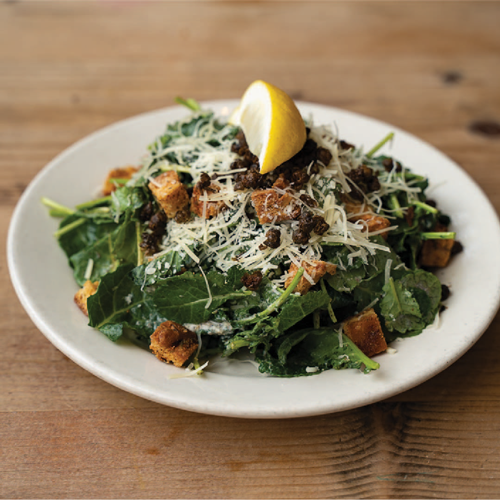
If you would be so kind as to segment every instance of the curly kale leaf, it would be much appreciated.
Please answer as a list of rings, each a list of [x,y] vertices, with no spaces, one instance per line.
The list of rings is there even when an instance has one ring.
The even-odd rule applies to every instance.
[[[106,233],[99,239],[89,246],[70,256],[70,263],[74,270],[74,275],[78,284],[82,286],[87,279],[86,276],[87,265],[91,258],[93,262],[92,272],[89,279],[92,281],[98,280],[109,272],[113,272],[121,265],[127,263],[136,263],[138,244],[137,240],[138,234],[136,222],[127,220],[110,232]]]
[[[148,339],[160,323],[167,320],[158,312],[150,298],[133,281],[129,276],[134,264],[126,264],[119,267],[114,271],[107,274],[101,279],[97,292],[88,298],[87,302],[89,317],[89,325],[99,330],[115,342],[123,333],[125,327],[132,328],[141,338]]]
[[[407,272],[398,282],[391,278],[383,288],[385,294],[380,303],[381,312],[385,321],[386,328],[391,332],[395,331],[406,336],[417,335],[429,324],[433,321],[439,308],[441,296],[441,285],[438,279],[432,274],[422,270]]]
[[[348,337],[342,334],[342,346],[340,342],[339,333],[332,328],[322,328],[318,329],[308,329],[296,331],[281,337],[276,341],[272,349],[257,351],[256,360],[259,364],[259,371],[275,376],[288,377],[311,375],[331,368],[338,369],[349,368],[362,369],[365,373],[380,368],[378,364],[363,354]]]
[[[151,198],[150,192],[144,187],[133,187],[123,186],[115,191],[111,196],[111,212],[116,221],[122,216],[128,217],[129,219],[136,218],[135,216],[140,208],[144,206]]]
[[[337,265],[337,269],[335,274],[326,276],[326,280],[331,287],[338,292],[351,292],[360,285],[363,281],[372,279],[385,271],[386,264],[389,259],[392,261],[391,268],[398,266],[401,262],[398,256],[381,236],[376,236],[370,239],[379,245],[383,246],[385,250],[377,249],[374,254],[369,254],[364,261],[361,257],[349,258],[349,254],[353,251],[343,245],[341,246],[329,246],[323,248],[323,253],[326,259],[330,262]]]
[[[154,285],[156,283],[178,274],[185,270],[192,268],[195,263],[188,254],[184,252],[170,251],[165,254],[158,257],[150,262],[141,265],[132,270],[132,277],[136,284],[142,287]]]
[[[113,231],[117,228],[117,224],[112,222],[104,223],[98,223],[92,219],[86,219],[83,223],[71,230],[62,234],[58,239],[59,244],[69,259],[73,255],[93,245],[99,240]],[[74,214],[67,217],[62,220],[59,227],[61,229],[76,221],[82,219],[78,214]]]
[[[182,324],[186,323],[199,324],[210,320],[214,312],[227,301],[246,297],[252,293],[248,291],[241,291],[242,285],[241,281],[244,271],[233,266],[228,272],[227,277],[212,270],[206,274],[206,278],[200,273],[186,272],[181,275],[171,277],[157,283],[152,294],[152,299],[160,314],[172,321]]]
[[[291,295],[287,298],[286,302],[275,311],[264,316],[259,316],[253,324],[251,328],[245,326],[243,331],[236,334],[234,337],[226,339],[226,354],[230,354],[242,347],[247,347],[254,352],[257,347],[262,345],[265,349],[270,347],[272,339],[280,336],[293,327],[316,310],[324,308],[331,301],[327,291],[311,291],[305,295]]]

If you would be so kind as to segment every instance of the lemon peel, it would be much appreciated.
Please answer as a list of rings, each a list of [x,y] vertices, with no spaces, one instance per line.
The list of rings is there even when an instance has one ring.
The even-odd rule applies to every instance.
[[[262,80],[256,80],[246,90],[239,105],[232,114],[229,120],[231,124],[239,126],[243,131],[250,151],[259,158],[261,174],[268,173],[298,153],[303,147],[307,137],[305,124],[292,98],[282,90]]]

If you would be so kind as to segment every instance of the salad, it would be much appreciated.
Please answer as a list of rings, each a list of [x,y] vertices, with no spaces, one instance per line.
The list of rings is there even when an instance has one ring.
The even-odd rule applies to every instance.
[[[261,173],[258,157],[251,152],[242,130],[191,100],[178,100],[189,108],[181,121],[167,124],[164,133],[152,142],[139,165],[111,169],[104,183],[102,196],[71,208],[43,198],[52,216],[63,218],[55,234],[80,287],[74,301],[88,317],[90,325],[114,341],[124,336],[152,351],[159,359],[188,369],[190,374],[201,374],[214,356],[229,357],[245,351],[252,353],[261,373],[281,377],[312,375],[329,369],[356,368],[366,373],[380,367],[371,357],[391,349],[387,344],[397,338],[417,335],[435,320],[449,291],[429,269],[446,266],[453,254],[462,248],[449,228],[450,220],[425,193],[429,181],[391,157],[378,153],[394,134],[390,134],[368,150],[340,139],[330,126],[305,121],[305,142],[296,154],[267,173]]]

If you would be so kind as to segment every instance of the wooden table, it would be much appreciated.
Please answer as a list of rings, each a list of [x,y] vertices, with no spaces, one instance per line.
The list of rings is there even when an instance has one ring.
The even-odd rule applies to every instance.
[[[0,5],[0,229],[4,241],[14,205],[30,180],[55,155],[81,137],[119,119],[171,104],[177,94],[201,99],[238,98],[251,81],[260,78],[271,81],[299,99],[333,105],[388,121],[428,141],[458,162],[479,183],[498,210],[500,206],[500,4],[496,2],[437,2],[433,3],[361,2],[171,2],[146,4],[139,2],[5,2]],[[453,366],[419,387],[384,402],[337,414],[281,421],[243,420],[200,415],[157,405],[116,389],[80,368],[53,347],[34,326],[18,302],[9,280],[2,242],[0,265],[4,278],[0,287],[0,497],[5,498],[330,498],[488,498],[500,496],[500,320],[498,316],[479,342]]]

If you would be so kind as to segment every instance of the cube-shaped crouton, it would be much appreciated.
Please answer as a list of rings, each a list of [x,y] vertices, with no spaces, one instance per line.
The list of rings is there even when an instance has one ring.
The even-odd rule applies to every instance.
[[[372,233],[377,231],[381,231],[389,227],[391,223],[387,218],[373,214],[374,215],[366,214],[358,217],[356,220],[362,220],[369,233]],[[379,234],[385,239],[387,239],[388,233],[387,231],[384,231]]]
[[[371,357],[386,350],[387,345],[380,323],[379,318],[372,307],[346,320],[343,325],[343,331],[356,345],[366,356]]]
[[[454,239],[432,239],[428,240],[425,240],[420,251],[419,260],[419,265],[426,267],[444,267],[448,264],[455,241]],[[433,231],[434,232],[448,232],[448,227],[443,224],[437,223]]]
[[[272,189],[254,191],[251,196],[252,202],[257,213],[258,218],[261,224],[268,223],[276,223],[287,220],[292,220],[299,216],[301,212],[300,206],[295,201],[293,197],[287,193],[283,195]]]
[[[392,223],[386,218],[375,214],[369,205],[365,203],[356,203],[344,196],[343,201],[347,216],[349,221],[354,222],[361,220],[370,233],[388,228]],[[380,233],[382,237],[387,238],[388,233],[385,232]]]
[[[302,261],[301,265],[315,283],[318,283],[321,278],[327,273],[334,275],[336,271],[336,265],[322,261],[315,261],[311,264]],[[312,286],[312,284],[303,274],[297,286],[294,290],[302,295],[306,294]],[[285,283],[285,288],[290,285],[298,270],[298,268],[293,262],[290,266],[288,277]]]
[[[84,314],[88,316],[87,301],[88,297],[96,293],[99,283],[98,281],[92,282],[89,280],[87,280],[81,289],[74,295],[74,300],[77,305]]]
[[[205,218],[210,218],[218,215],[222,211],[228,207],[223,201],[219,200],[217,201],[201,200],[201,197],[205,198],[204,194],[209,198],[211,194],[220,192],[220,187],[211,182],[207,189],[201,189],[197,183],[194,187],[191,202],[191,211],[200,217],[203,217],[204,211],[204,204],[205,206]]]
[[[172,363],[179,368],[188,360],[198,347],[197,335],[191,331],[179,324],[171,321],[166,321],[158,326],[154,333],[150,337],[151,341],[150,348],[157,358],[163,361]]]
[[[455,239],[433,239],[424,241],[420,253],[420,265],[426,267],[445,267],[449,261],[454,243]]]
[[[109,172],[103,187],[103,193],[106,197],[116,190],[119,185],[113,181],[114,179],[121,180],[129,180],[138,169],[132,166],[126,166],[128,167],[117,168],[113,169]]]
[[[174,218],[177,212],[183,210],[189,203],[189,197],[185,187],[179,180],[178,174],[173,170],[169,171],[166,171],[150,181],[148,186],[168,218]]]

